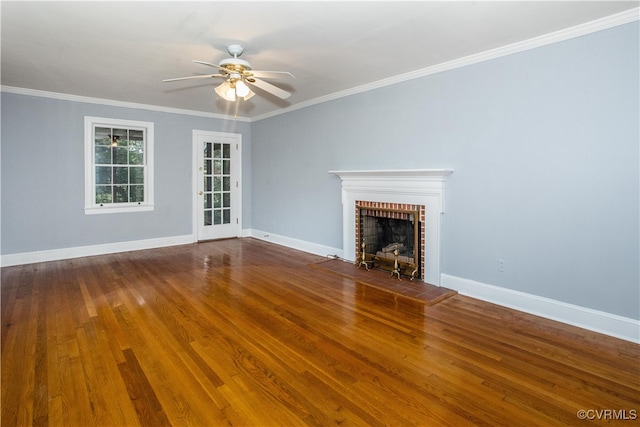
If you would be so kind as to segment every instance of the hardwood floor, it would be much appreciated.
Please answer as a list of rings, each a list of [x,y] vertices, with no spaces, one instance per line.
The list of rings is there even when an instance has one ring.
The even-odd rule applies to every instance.
[[[52,425],[82,426],[243,425],[249,426],[350,425],[437,426],[492,425],[635,425],[640,414],[640,346],[458,295],[431,306],[410,301],[397,302],[386,293],[311,266],[326,259],[249,239],[240,239],[2,268],[2,325],[1,420],[3,426]]]

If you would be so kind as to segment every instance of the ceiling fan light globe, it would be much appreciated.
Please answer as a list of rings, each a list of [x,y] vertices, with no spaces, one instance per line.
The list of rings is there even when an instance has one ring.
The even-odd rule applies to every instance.
[[[225,99],[232,102],[236,100],[236,96],[235,91],[233,88],[229,88],[231,89],[227,90],[226,94],[224,98]]]
[[[230,81],[225,81],[214,89],[217,94],[224,99],[228,101],[235,101],[236,98],[235,89],[229,82]]]
[[[236,95],[243,98],[247,96],[251,91],[249,88],[243,81],[240,80],[236,82]]]

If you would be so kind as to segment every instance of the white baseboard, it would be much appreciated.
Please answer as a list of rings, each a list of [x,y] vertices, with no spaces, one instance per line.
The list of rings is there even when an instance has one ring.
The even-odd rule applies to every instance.
[[[122,252],[148,249],[194,243],[196,238],[192,235],[182,235],[169,237],[123,242],[77,247],[11,254],[2,255],[0,258],[0,266],[4,267],[18,265],[67,259],[89,256],[101,255]]]
[[[247,234],[243,233],[243,236],[250,237],[273,243],[294,249],[322,256],[331,256],[335,255],[341,258],[343,257],[343,250],[337,248],[321,245],[276,234],[254,229],[246,230]]]
[[[522,292],[504,288],[446,274],[441,274],[441,286],[454,290],[461,294],[521,311],[611,336],[636,343],[640,343],[640,321],[608,313]]]
[[[158,238],[134,241],[66,248],[12,254],[0,255],[0,266],[3,267],[60,260],[122,252],[157,248],[184,244],[195,243],[196,239],[194,235],[184,235],[162,238]],[[242,229],[241,237],[251,237],[321,256],[334,255],[342,257],[343,253],[341,249],[333,248],[258,230],[250,229]]]

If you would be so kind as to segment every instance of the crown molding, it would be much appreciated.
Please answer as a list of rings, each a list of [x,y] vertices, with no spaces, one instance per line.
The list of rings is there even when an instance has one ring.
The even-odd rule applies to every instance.
[[[229,115],[225,115],[192,110],[173,108],[146,104],[126,102],[107,99],[88,97],[76,95],[53,92],[8,86],[0,86],[0,92],[54,99],[77,102],[104,105],[118,107],[148,110],[169,113],[203,117],[224,120],[231,120],[249,122],[249,118],[239,117],[236,119]]]
[[[547,34],[464,57],[410,72],[401,74],[385,79],[348,89],[293,105],[287,108],[268,113],[255,117],[250,121],[257,121],[311,106],[372,90],[427,76],[467,66],[564,41],[640,20],[640,8],[635,8],[623,12]]]

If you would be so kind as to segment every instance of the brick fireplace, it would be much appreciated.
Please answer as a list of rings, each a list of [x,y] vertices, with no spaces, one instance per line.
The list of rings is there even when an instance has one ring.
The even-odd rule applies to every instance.
[[[424,280],[424,272],[421,268],[424,263],[425,221],[425,206],[402,203],[392,203],[361,201],[356,201],[355,226],[356,260],[361,260],[364,246],[365,259],[376,267],[392,271],[393,262],[397,259],[400,263],[400,269],[403,275]],[[396,258],[392,252],[399,249],[399,253]],[[397,222],[396,231],[392,230]]]
[[[368,207],[383,206],[400,206],[399,210],[414,210],[418,208],[422,223],[420,235],[420,278],[427,283],[440,286],[441,241],[442,219],[444,212],[445,179],[453,170],[446,169],[331,171],[342,179],[343,227],[343,257],[350,261],[356,261],[359,252],[356,220],[357,206],[364,202]]]

